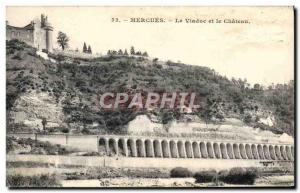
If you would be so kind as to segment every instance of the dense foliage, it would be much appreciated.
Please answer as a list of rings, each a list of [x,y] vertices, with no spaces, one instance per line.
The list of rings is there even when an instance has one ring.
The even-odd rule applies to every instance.
[[[60,145],[56,144],[51,144],[50,142],[46,142],[35,140],[28,138],[27,139],[23,138],[7,137],[6,140],[6,152],[9,153],[19,149],[25,148],[29,147],[29,151],[24,151],[19,153],[26,154],[37,154],[56,155],[65,155],[76,152],[77,151],[67,149],[64,147]]]
[[[209,170],[207,171],[203,171],[197,172],[194,174],[194,178],[197,180],[194,182],[198,183],[201,183],[216,182],[217,178],[217,174],[216,170]]]
[[[189,170],[187,168],[179,167],[175,167],[177,168],[173,168],[170,172],[170,177],[177,178],[192,177],[193,175],[193,173]]]
[[[105,111],[99,107],[99,95],[105,92],[129,92],[129,93],[154,91],[159,93],[180,91],[185,92],[195,92],[201,108],[193,112],[207,122],[216,121],[222,122],[226,118],[232,117],[243,120],[245,124],[279,133],[285,132],[294,135],[294,81],[284,84],[271,85],[267,88],[257,84],[251,86],[246,80],[238,79],[229,79],[206,67],[187,65],[170,61],[161,62],[156,59],[151,60],[144,56],[109,55],[94,59],[67,58],[67,56],[48,54],[59,62],[52,63],[33,54],[32,49],[17,40],[7,41],[7,71],[8,75],[7,86],[7,106],[8,112],[19,94],[33,90],[47,92],[57,98],[58,103],[63,97],[64,111],[67,116],[66,124],[81,124],[89,133],[89,126],[97,121],[101,132],[118,133],[123,132],[123,127],[140,112],[123,109],[119,109],[112,111]],[[162,109],[161,111],[152,112],[160,117],[162,123],[167,124],[170,120],[180,118],[178,111]],[[269,126],[259,123],[258,112],[271,113],[275,116],[275,125]],[[20,61],[26,61],[36,64],[31,66],[25,65],[20,69]]]
[[[228,171],[223,171],[219,172],[218,179],[219,180],[228,184],[239,184],[252,185],[255,183],[255,179],[256,179],[259,177],[258,170],[251,168],[246,168],[248,169],[242,168],[233,168]]]
[[[228,170],[222,170],[218,172],[214,170],[201,171],[197,172],[194,174],[195,182],[198,183],[206,183],[211,182],[218,183],[222,182],[228,184],[237,184],[252,185],[256,182],[255,181],[259,176],[259,171],[255,168],[241,168],[235,167],[237,168],[232,168]]]
[[[57,187],[61,187],[61,185],[59,182],[59,181],[56,176],[52,174],[52,175],[43,174],[43,175],[26,176],[16,175],[7,175],[6,179],[6,183],[8,187],[12,188],[16,187],[17,188],[23,187],[30,188]]]

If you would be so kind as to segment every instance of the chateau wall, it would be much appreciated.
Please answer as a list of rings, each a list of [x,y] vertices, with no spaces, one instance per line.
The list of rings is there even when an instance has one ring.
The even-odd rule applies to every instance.
[[[42,29],[40,20],[36,19],[38,20],[33,21],[35,22],[34,29],[34,47],[35,47],[40,50],[45,49],[47,49],[46,42],[46,30]]]
[[[18,28],[10,26],[7,26],[6,33],[6,40],[17,39],[18,39],[28,44],[29,45],[34,46],[34,35],[33,30],[24,29],[22,28]]]

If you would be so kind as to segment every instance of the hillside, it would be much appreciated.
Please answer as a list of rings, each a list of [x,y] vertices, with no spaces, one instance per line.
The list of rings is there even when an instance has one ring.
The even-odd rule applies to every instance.
[[[102,110],[99,105],[99,95],[105,92],[128,92],[132,93],[139,92],[172,92],[176,91],[189,92],[195,92],[202,108],[192,113],[208,123],[221,123],[227,119],[234,118],[241,120],[247,125],[278,133],[284,132],[293,135],[294,131],[294,81],[284,84],[273,85],[268,88],[263,88],[259,85],[250,86],[246,80],[236,79],[231,80],[206,67],[188,65],[169,61],[163,63],[157,59],[149,59],[148,57],[124,56],[111,55],[93,59],[70,58],[60,55],[49,54],[56,62],[45,59],[36,54],[36,50],[22,42],[11,40],[6,44],[7,102],[7,131],[26,131],[39,130],[42,126],[42,120],[47,119],[47,132],[98,133],[125,133],[124,127],[139,114],[143,114],[147,112],[130,110],[122,108],[112,111]],[[164,109],[151,112],[165,125],[173,119],[181,119],[183,115],[173,110]],[[262,120],[272,120],[270,125]]]

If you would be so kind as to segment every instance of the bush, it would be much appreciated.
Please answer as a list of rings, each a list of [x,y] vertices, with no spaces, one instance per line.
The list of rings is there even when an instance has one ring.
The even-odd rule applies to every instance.
[[[16,50],[20,50],[18,51],[23,50],[24,50],[25,47],[27,47],[29,46],[25,43],[17,39],[13,39],[11,40],[6,42],[6,48]]]
[[[64,133],[69,133],[70,132],[69,128],[61,128],[61,132]]]
[[[12,59],[21,60],[22,60],[21,53],[19,51],[17,54],[12,57]]]
[[[48,54],[48,50],[46,49],[42,49],[42,53],[43,52]]]
[[[170,177],[177,178],[187,177],[191,177],[193,176],[192,172],[187,169],[188,168],[177,167],[173,169],[170,172]]]
[[[204,183],[216,181],[217,177],[217,173],[216,170],[210,170],[206,171],[197,172],[194,174],[194,178],[197,180],[194,182],[199,183]]]
[[[227,171],[223,171],[219,173],[219,180],[229,184],[240,184],[253,185],[255,181],[255,180],[258,176],[258,171],[254,168],[245,169],[243,168],[232,168],[231,170]]]
[[[45,174],[41,175],[30,176],[12,175],[8,175],[6,181],[8,187],[60,187],[61,185],[55,175],[48,175]]]
[[[229,171],[229,170],[222,170],[218,172],[218,180],[223,181],[223,180],[227,175],[228,177]]]
[[[82,155],[83,156],[100,156],[100,153],[96,152],[88,152]]]
[[[6,153],[8,153],[13,150],[14,150],[13,141],[13,139],[16,139],[13,137],[6,137]]]
[[[251,123],[252,119],[252,116],[249,114],[245,116],[243,121],[246,123]]]
[[[28,49],[27,54],[31,56],[35,57],[39,56],[36,54],[36,50],[34,49],[30,50],[29,51]]]
[[[30,152],[27,153],[33,154],[37,154],[56,155],[66,155],[75,152],[74,150],[68,149],[60,145],[56,144],[52,144],[49,142],[42,142],[37,140],[36,142],[35,140],[28,138],[29,139],[21,138],[17,139],[13,137],[8,137],[7,140],[7,152],[9,152],[15,150],[17,147],[16,148],[14,144],[18,144],[20,146],[30,146],[31,148]]]

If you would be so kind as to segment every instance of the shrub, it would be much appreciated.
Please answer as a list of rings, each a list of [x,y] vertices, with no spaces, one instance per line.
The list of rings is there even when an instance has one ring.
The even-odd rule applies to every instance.
[[[15,50],[24,50],[25,47],[27,47],[29,46],[25,43],[17,39],[13,39],[11,40],[6,42],[6,48],[12,49]]]
[[[19,51],[17,54],[12,57],[12,59],[21,60],[22,60],[21,53]]]
[[[187,168],[177,167],[173,169],[170,172],[170,177],[177,178],[188,177],[192,177],[192,175],[193,175],[191,171],[190,172]]]
[[[88,152],[82,155],[83,156],[100,156],[100,153],[98,152]]]
[[[36,50],[34,49],[30,49],[32,50],[28,50],[27,53],[27,54],[31,56],[35,57],[39,56],[36,54]]]
[[[14,150],[13,141],[13,139],[16,139],[13,137],[6,137],[6,152],[8,153],[13,150]]]
[[[7,48],[6,51],[6,55],[14,54],[15,50],[10,48]]]
[[[51,55],[51,57],[52,57],[58,61],[59,62],[61,62],[65,60],[66,58],[66,57],[60,54],[56,55]]]
[[[30,176],[12,175],[8,175],[6,181],[8,187],[60,187],[61,185],[55,175],[48,175],[45,174],[41,175]]]
[[[7,140],[7,152],[13,151],[16,148],[14,144],[18,143],[17,144],[24,147],[25,146],[30,146],[31,148],[30,154],[38,154],[57,155],[66,155],[75,152],[74,150],[68,149],[60,145],[56,144],[51,144],[50,142],[46,142],[36,141],[32,139],[28,138],[28,139],[23,138],[17,139],[13,137],[8,137]]]
[[[223,180],[227,175],[228,177],[229,171],[229,170],[222,170],[218,172],[218,180],[223,181]]]
[[[42,49],[42,53],[43,52],[48,54],[48,50],[46,49]]]
[[[69,133],[70,129],[69,131],[69,128],[61,128],[61,132],[64,133]]]
[[[217,173],[216,170],[210,170],[206,171],[197,172],[194,174],[194,178],[197,180],[194,182],[199,183],[204,183],[216,181],[217,177]]]
[[[247,114],[244,118],[243,122],[244,121],[246,123],[250,123],[252,120],[252,116],[249,114]]]
[[[225,172],[219,173],[219,180],[229,184],[242,184],[253,185],[255,181],[255,180],[258,176],[258,171],[254,168],[245,169],[243,168],[233,168],[227,172]]]

